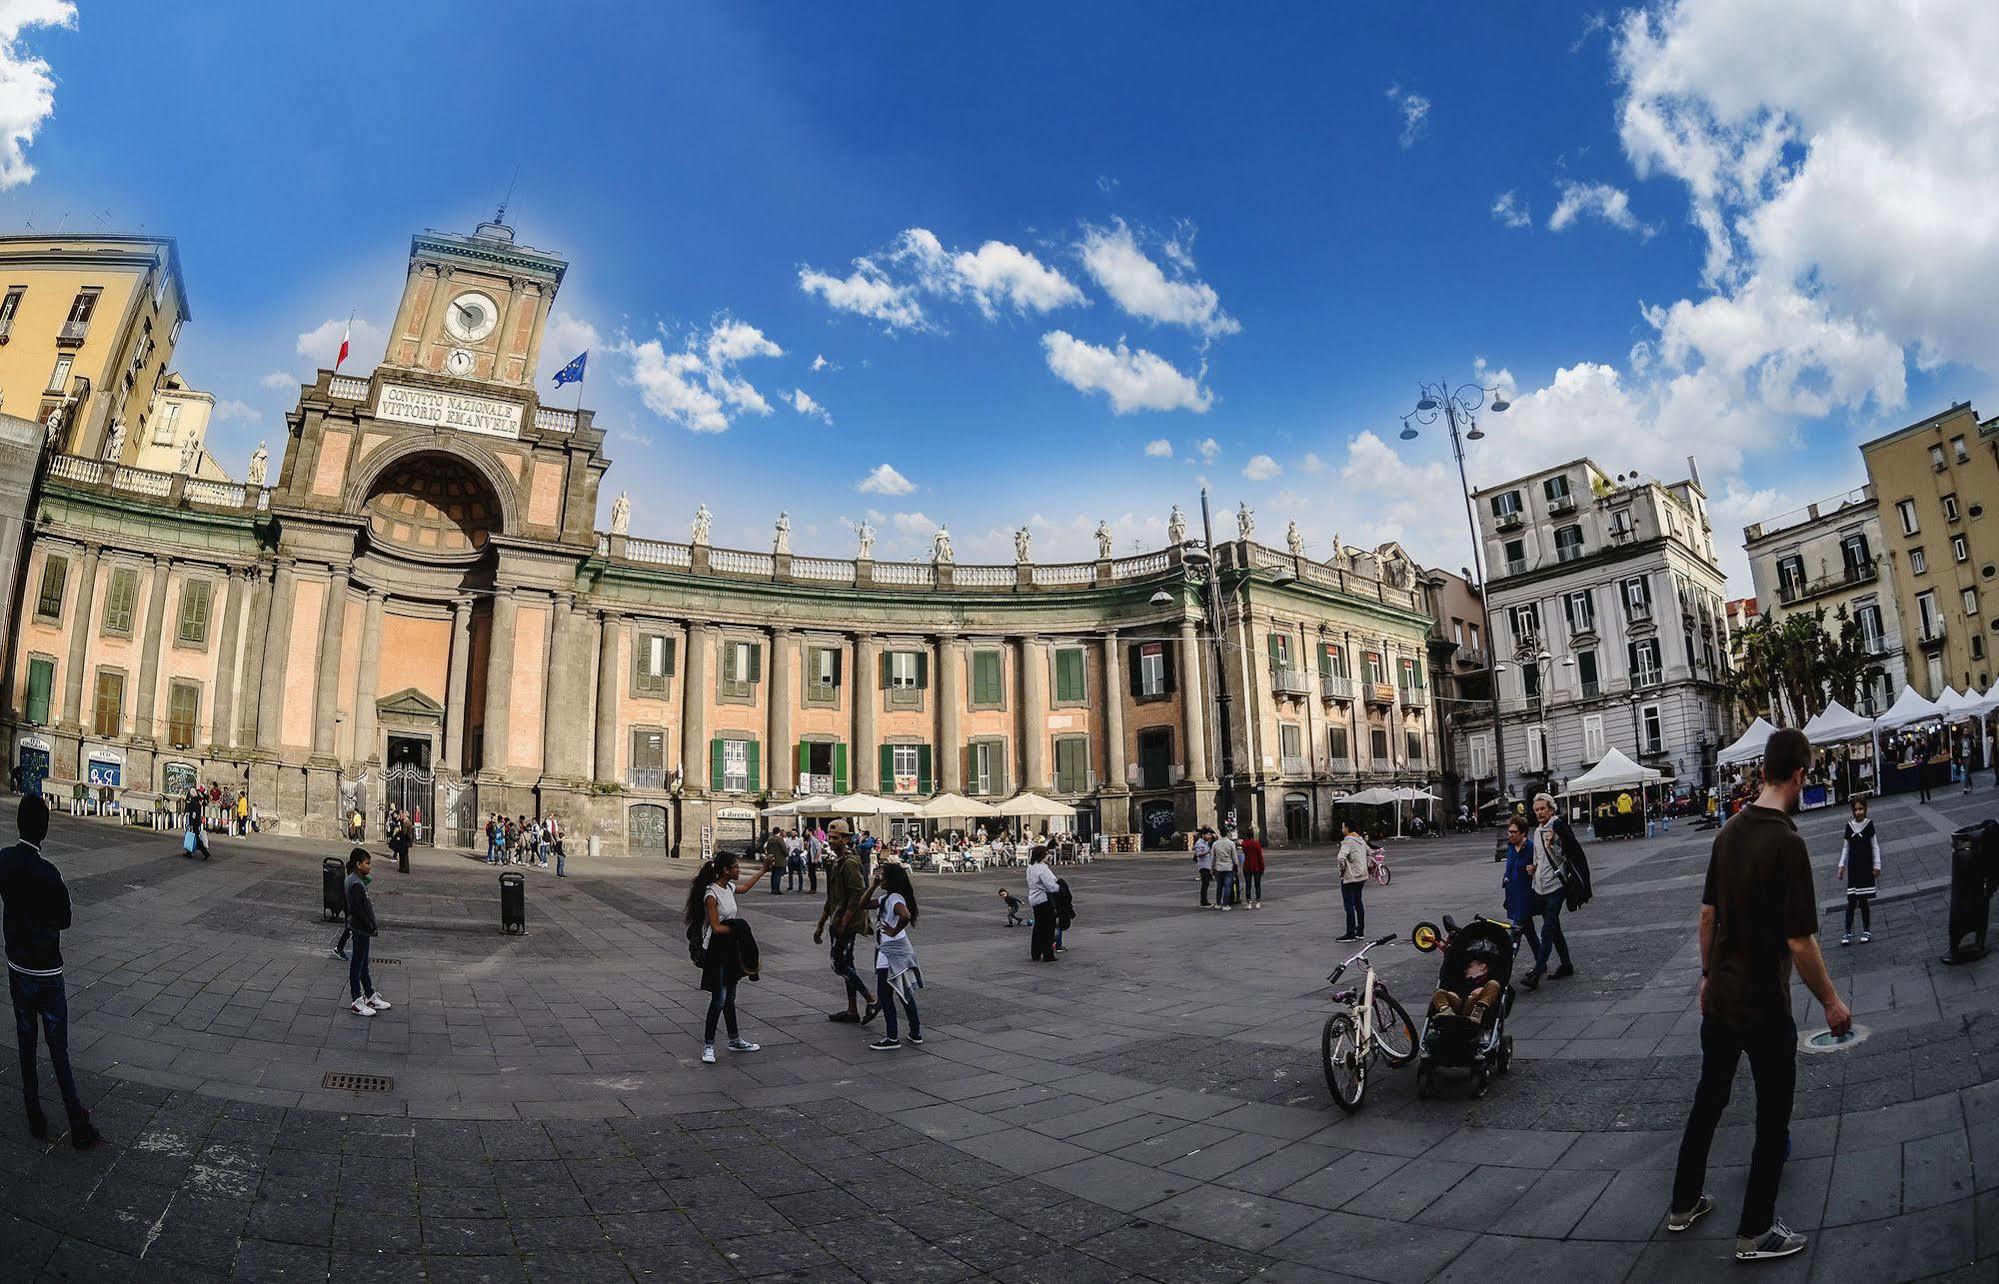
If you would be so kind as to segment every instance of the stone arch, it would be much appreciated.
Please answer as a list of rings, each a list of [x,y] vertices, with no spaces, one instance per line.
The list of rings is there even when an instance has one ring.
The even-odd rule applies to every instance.
[[[421,454],[406,457],[383,470],[361,505],[370,541],[419,555],[432,554],[452,558],[479,555],[493,534],[504,529],[501,502],[482,475],[455,455]]]
[[[459,437],[436,433],[409,435],[372,451],[355,469],[350,476],[342,511],[359,518],[385,476],[421,455],[444,456],[477,475],[498,505],[500,520],[494,534],[519,535],[525,523],[519,493],[507,469],[490,449]]]

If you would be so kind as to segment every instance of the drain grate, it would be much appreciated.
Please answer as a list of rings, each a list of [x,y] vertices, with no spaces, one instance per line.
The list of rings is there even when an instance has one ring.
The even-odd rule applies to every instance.
[[[337,1072],[328,1072],[323,1076],[322,1087],[327,1090],[382,1093],[389,1092],[393,1086],[393,1080],[386,1076]]]
[[[370,963],[374,965],[393,966],[399,966],[403,963],[401,959],[390,957],[382,957],[376,956],[370,958]]]

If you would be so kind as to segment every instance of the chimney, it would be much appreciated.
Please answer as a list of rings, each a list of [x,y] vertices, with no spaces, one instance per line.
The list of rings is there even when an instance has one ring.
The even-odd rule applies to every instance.
[[[1704,491],[1701,481],[1695,456],[1689,455],[1687,459],[1688,474],[1694,486]]]

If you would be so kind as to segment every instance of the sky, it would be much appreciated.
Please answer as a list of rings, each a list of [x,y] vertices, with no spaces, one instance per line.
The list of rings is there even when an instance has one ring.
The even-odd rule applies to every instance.
[[[1671,0],[1632,10],[1554,4],[762,4],[159,4],[0,0],[0,222],[14,229],[146,231],[178,237],[192,306],[176,365],[219,400],[210,446],[237,475],[355,316],[354,374],[378,361],[415,230],[469,230],[505,200],[519,239],[571,262],[542,354],[544,395],[554,369],[589,349],[584,400],[608,435],[604,508],[629,491],[633,534],[684,540],[697,504],[713,509],[716,545],[766,549],[785,509],[798,553],[851,557],[858,521],[878,528],[877,558],[922,557],[942,524],[962,561],[1011,561],[1015,528],[1029,526],[1037,561],[1085,558],[1106,521],[1120,554],[1161,545],[1175,503],[1197,524],[1204,484],[1221,527],[1248,503],[1259,539],[1278,546],[1295,519],[1311,556],[1397,539],[1423,563],[1462,568],[1471,552],[1447,436],[1397,437],[1423,383],[1497,387],[1512,404],[1468,450],[1474,488],[1577,457],[1674,481],[1696,456],[1734,592],[1749,592],[1739,528],[1863,482],[1858,443],[1964,400],[1998,413],[1999,329],[1988,321],[1999,268],[1999,8],[1985,0]]]

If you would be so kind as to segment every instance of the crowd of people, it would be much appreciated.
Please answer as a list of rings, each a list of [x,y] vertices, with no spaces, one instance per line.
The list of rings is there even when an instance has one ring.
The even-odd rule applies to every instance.
[[[495,812],[488,815],[481,829],[486,849],[485,864],[523,866],[547,870],[553,866],[556,877],[566,877],[566,850],[564,830],[559,815],[530,818],[524,814],[511,817]]]

